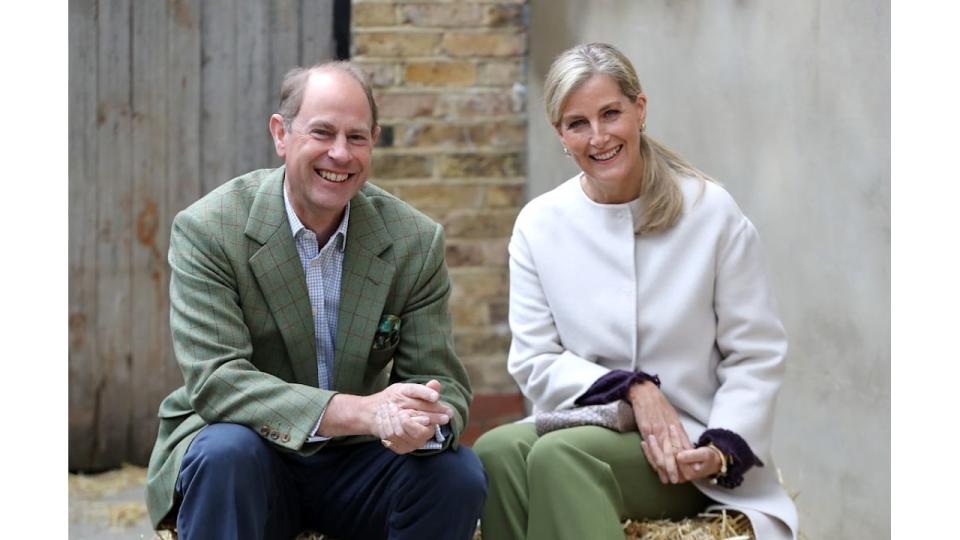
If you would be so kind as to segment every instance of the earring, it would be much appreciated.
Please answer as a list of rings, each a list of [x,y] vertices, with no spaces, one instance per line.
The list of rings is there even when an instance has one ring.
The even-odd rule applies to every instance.
[[[640,127],[640,131],[641,133],[645,132],[646,129],[645,122],[643,122]]]
[[[563,146],[562,145],[563,153],[568,156],[570,156],[571,155],[567,147]]]

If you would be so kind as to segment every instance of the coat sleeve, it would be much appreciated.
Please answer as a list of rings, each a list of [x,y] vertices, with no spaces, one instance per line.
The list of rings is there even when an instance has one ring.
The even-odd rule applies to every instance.
[[[174,219],[169,252],[171,318],[170,322],[175,356],[184,378],[186,394],[192,407],[206,423],[227,422],[247,426],[270,442],[297,451],[312,453],[323,443],[305,443],[333,392],[288,382],[258,369],[250,361],[253,350],[251,336],[244,320],[234,271],[217,238],[210,230],[216,228],[183,211]]]
[[[708,428],[724,428],[732,431],[744,439],[756,455],[765,461],[769,458],[776,397],[784,377],[787,342],[785,330],[776,312],[775,302],[766,277],[759,237],[753,223],[741,215],[727,235],[721,237],[717,260],[714,306],[717,319],[717,347],[721,355],[716,372],[720,384],[713,401]]]
[[[395,352],[391,382],[425,383],[436,378],[441,384],[441,399],[455,411],[450,423],[451,435],[445,438],[442,448],[456,447],[458,438],[468,419],[468,408],[472,395],[468,376],[454,349],[449,303],[451,285],[444,257],[444,239],[442,227],[437,226],[417,278],[414,282],[401,315],[400,341]],[[435,452],[430,450],[420,450],[417,454],[427,454]]]
[[[517,382],[525,396],[533,402],[535,412],[551,411],[572,408],[577,397],[584,392],[599,378],[607,373],[609,369],[576,355],[563,347],[539,274],[539,270],[519,218],[509,245],[510,286],[509,301],[509,320],[512,336],[507,369]]]

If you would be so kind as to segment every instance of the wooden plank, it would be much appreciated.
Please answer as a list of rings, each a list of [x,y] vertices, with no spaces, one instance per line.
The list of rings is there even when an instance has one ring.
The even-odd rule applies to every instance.
[[[301,0],[301,30],[300,63],[306,66],[336,58],[336,48],[334,37],[333,8],[334,0]]]
[[[92,433],[95,425],[95,390],[100,371],[96,345],[96,293],[97,160],[96,143],[97,121],[97,0],[76,0],[69,2],[69,126],[68,130],[69,206],[68,279],[69,331],[69,444],[69,470],[85,470],[91,465],[94,453]]]
[[[200,198],[203,192],[201,153],[203,145],[201,138],[201,30],[202,2],[198,0],[178,0],[172,7],[167,19],[168,37],[168,69],[167,94],[168,144],[166,189],[167,193],[167,205],[162,227],[157,236],[165,257],[169,248],[169,235],[173,216]],[[163,303],[165,346],[157,373],[155,385],[150,388],[151,398],[158,403],[173,389],[183,384],[183,378],[174,357],[169,329],[169,266],[165,264]],[[137,436],[148,437],[151,443],[157,432],[155,428],[148,433],[141,433]]]
[[[168,156],[168,175],[167,179],[168,211],[165,234],[168,242],[169,229],[173,216],[197,200],[204,193],[201,177],[201,152],[205,142],[201,140],[201,91],[202,71],[201,62],[202,48],[201,29],[202,0],[177,0],[168,15],[168,77],[167,86],[169,138],[168,142],[171,152]]]
[[[97,283],[96,287],[97,307],[96,333],[98,356],[101,367],[94,404],[96,417],[93,466],[97,468],[119,466],[128,454],[128,444],[132,354],[130,341],[131,327],[131,245],[133,225],[132,214],[131,105],[130,101],[131,81],[130,0],[98,0],[98,130],[96,140],[98,158]]]
[[[236,6],[233,0],[209,0],[202,3],[201,30],[202,34],[201,137],[202,190],[206,193],[237,175],[232,159],[235,145],[235,105],[238,92],[234,81],[235,57],[241,53],[236,50]]]
[[[132,9],[132,129],[133,191],[132,293],[130,346],[133,359],[130,376],[136,391],[129,404],[130,428],[128,459],[141,464],[147,463],[152,445],[142,433],[150,426],[156,434],[156,414],[159,401],[155,391],[160,357],[166,345],[167,314],[162,311],[169,293],[164,289],[166,266],[160,231],[165,214],[168,143],[167,110],[167,49],[166,4],[159,2],[132,2]]]
[[[236,131],[233,136],[234,145],[234,169],[240,174],[256,169],[268,167],[272,162],[264,159],[267,154],[265,149],[270,143],[268,121],[271,110],[270,102],[271,88],[269,61],[269,11],[266,3],[258,0],[237,0],[237,22],[236,46],[238,53],[236,60],[235,85],[242,90],[237,96],[235,113],[236,121]]]
[[[268,62],[268,82],[267,105],[265,109],[268,114],[267,118],[278,110],[279,104],[280,87],[284,75],[291,69],[298,66],[299,60],[300,23],[299,0],[276,0],[270,4],[270,24],[268,40],[270,47],[270,54]],[[264,148],[263,167],[275,167],[282,164],[282,160],[277,156],[273,145],[268,138]]]

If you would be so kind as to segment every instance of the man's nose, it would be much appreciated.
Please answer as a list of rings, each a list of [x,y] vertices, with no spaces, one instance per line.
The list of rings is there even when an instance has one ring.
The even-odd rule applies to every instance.
[[[341,134],[337,136],[328,150],[329,157],[335,161],[341,162],[349,160],[350,154],[348,144],[345,136]]]

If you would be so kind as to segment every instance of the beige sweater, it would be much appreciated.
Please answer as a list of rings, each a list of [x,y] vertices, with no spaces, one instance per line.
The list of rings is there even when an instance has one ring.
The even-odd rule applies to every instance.
[[[510,246],[510,325],[513,336],[507,367],[533,405],[534,413],[568,408],[596,379],[612,369],[642,370],[660,377],[664,394],[677,410],[688,434],[694,442],[706,428],[726,428],[742,436],[766,465],[746,472],[743,484],[732,490],[697,481],[698,488],[721,505],[744,512],[751,520],[759,540],[796,538],[797,518],[795,505],[779,483],[776,466],[770,453],[775,401],[783,376],[787,341],[766,279],[758,233],[727,192],[716,184],[683,178],[684,213],[676,225],[665,233],[635,236],[634,223],[640,219],[640,202],[606,205],[595,203],[584,194],[577,176],[528,203],[517,218]]]

